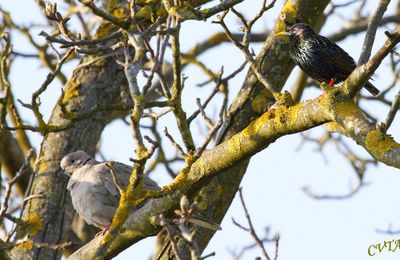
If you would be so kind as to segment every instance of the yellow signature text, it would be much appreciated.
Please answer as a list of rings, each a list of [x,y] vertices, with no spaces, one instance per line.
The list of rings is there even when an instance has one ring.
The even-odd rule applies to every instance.
[[[370,245],[368,248],[368,255],[371,256],[375,256],[375,255],[383,252],[384,251],[391,252],[395,252],[396,250],[400,250],[400,239],[394,240],[396,239],[392,239],[392,240],[380,242],[380,243]]]

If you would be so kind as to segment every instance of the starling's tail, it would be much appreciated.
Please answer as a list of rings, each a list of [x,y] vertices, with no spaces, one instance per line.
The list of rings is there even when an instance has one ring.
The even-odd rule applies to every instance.
[[[380,92],[372,83],[368,82],[364,85],[364,88],[374,96],[380,95],[379,94]]]

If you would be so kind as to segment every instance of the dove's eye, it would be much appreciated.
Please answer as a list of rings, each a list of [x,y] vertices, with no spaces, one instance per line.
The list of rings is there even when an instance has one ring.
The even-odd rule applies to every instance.
[[[71,163],[74,163],[75,161],[76,160],[71,160]]]

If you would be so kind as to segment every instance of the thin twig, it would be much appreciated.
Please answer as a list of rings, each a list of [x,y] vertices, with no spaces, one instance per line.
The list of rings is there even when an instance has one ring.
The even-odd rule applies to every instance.
[[[274,260],[277,260],[278,256],[278,252],[279,246],[280,235],[278,234],[277,234],[274,239],[275,239],[275,255]]]
[[[395,230],[394,231],[392,223],[389,223],[387,230],[377,229],[379,228],[375,229],[375,233],[376,232],[380,234],[391,235],[393,236],[394,235],[398,235],[400,234],[400,230],[399,229]]]
[[[4,215],[6,212],[8,208],[8,203],[10,198],[12,186],[17,182],[23,177],[25,173],[30,172],[26,170],[26,169],[30,167],[30,161],[34,153],[34,149],[30,149],[26,157],[24,163],[21,167],[18,172],[13,178],[12,180],[7,183],[4,195],[4,198],[1,206],[0,215],[0,223],[3,219]]]
[[[167,233],[168,239],[170,243],[176,259],[178,260],[182,259],[180,255],[176,240],[175,241],[174,232],[174,228],[169,224],[167,219],[162,215],[159,215],[158,217],[158,221],[161,226],[163,226],[163,230]]]
[[[367,186],[369,184],[362,181],[360,181],[358,185],[351,189],[347,194],[341,195],[330,195],[322,194],[324,195],[314,193],[309,186],[307,186],[303,187],[303,191],[304,191],[306,195],[313,199],[320,200],[341,200],[348,199],[355,195],[362,188]]]
[[[224,68],[222,67],[218,77],[216,80],[216,84],[214,88],[203,104],[200,104],[201,108],[202,109],[204,110],[215,95],[218,91],[219,91],[222,80],[222,76],[224,71]],[[201,113],[200,106],[199,109],[198,109],[187,119],[188,123],[191,123],[197,116],[197,115]]]
[[[242,190],[243,189],[239,188],[239,197],[243,208],[245,213],[246,218],[248,222],[249,227],[249,231],[251,235],[255,241],[258,246],[261,250],[264,256],[267,260],[271,260],[271,259],[266,251],[266,250],[262,242],[259,238],[256,233],[253,225],[251,220],[249,212],[243,198]]]
[[[118,178],[117,174],[114,169],[113,164],[113,162],[107,162],[106,165],[109,169],[113,179],[114,184],[115,184],[119,191],[119,192],[121,196],[124,191],[123,187],[120,182]]]
[[[125,21],[123,21],[106,12],[102,9],[97,7],[91,0],[79,0],[79,2],[80,2],[91,9],[93,13],[102,18],[114,24],[119,27],[124,29],[128,29],[129,25],[130,24]]]
[[[398,111],[400,104],[400,92],[398,92],[394,98],[389,112],[388,113],[386,119],[385,118],[383,129],[381,128],[385,133],[388,130],[392,123]]]
[[[180,45],[179,32],[180,34],[180,21],[175,19],[175,26],[176,30],[172,36],[172,41],[171,48],[173,59],[172,65],[173,77],[173,83],[171,89],[171,99],[170,99],[173,103],[174,110],[173,110],[178,128],[184,144],[188,152],[195,150],[195,147],[192,134],[190,130],[190,126],[187,121],[186,114],[182,107],[181,98],[183,87],[184,82],[182,80],[182,76],[181,72],[182,68],[181,60]]]
[[[179,6],[173,5],[167,0],[163,0],[164,7],[171,16],[177,18],[181,21],[190,20],[204,20],[218,13],[228,9],[239,3],[244,0],[224,0],[219,4],[210,8],[206,8],[202,10],[198,10],[192,9],[186,5],[185,8],[179,8]]]
[[[204,110],[215,95],[217,93],[220,91],[224,92],[225,95],[227,95],[227,90],[228,81],[232,79],[244,69],[247,63],[248,62],[243,62],[240,67],[227,76],[223,78],[222,77],[224,70],[224,68],[222,67],[218,77],[216,80],[216,84],[212,91],[204,102],[201,106]],[[200,113],[200,109],[198,109],[187,119],[190,124]]]
[[[176,142],[173,137],[169,134],[167,127],[164,128],[164,133],[167,138],[169,139],[171,143],[184,158],[186,155],[186,154],[180,145],[176,143]]]
[[[160,83],[163,94],[167,99],[171,99],[171,95],[169,87],[167,85],[164,74],[163,73],[163,66],[159,66],[157,70],[157,74],[159,78]],[[166,35],[161,46],[161,47],[158,59],[161,64],[164,64],[164,58],[166,50],[170,37],[170,35]],[[168,16],[166,23],[166,28],[170,30],[172,23],[172,18]]]
[[[344,84],[346,88],[347,88],[349,92],[351,97],[355,96],[367,81],[372,75],[379,66],[384,58],[390,53],[391,53],[393,48],[400,42],[400,27],[397,27],[394,33],[391,33],[387,31],[385,33],[388,37],[388,38],[383,45],[377,52],[368,62],[357,68],[353,71],[347,79]]]
[[[261,73],[251,53],[246,45],[241,43],[236,39],[232,36],[232,34],[227,26],[224,21],[225,16],[227,15],[228,11],[226,11],[219,17],[218,21],[214,21],[213,23],[216,23],[221,25],[225,32],[227,37],[245,56],[246,60],[250,65],[252,71],[257,78],[264,86],[270,93],[271,97],[276,92],[268,82],[268,81],[265,76]]]
[[[358,23],[351,24],[351,26],[342,28],[335,33],[328,35],[330,36],[326,37],[335,42],[337,42],[345,39],[347,36],[359,33],[364,32],[368,26],[368,22],[367,17],[363,19],[356,22]],[[393,14],[395,15],[390,15],[382,18],[381,23],[378,25],[382,26],[391,23],[395,23],[395,24],[400,22],[400,16],[397,14]]]
[[[58,60],[55,70],[47,75],[46,80],[44,81],[39,89],[33,93],[32,98],[32,106],[34,106],[38,103],[36,101],[42,93],[46,90],[50,83],[54,80],[55,76],[59,73],[62,67],[65,62],[73,52],[72,48],[71,50],[68,50],[67,53]]]
[[[366,33],[366,34],[363,45],[359,60],[358,61],[358,66],[359,66],[367,62],[370,57],[377,29],[378,28],[384,14],[390,2],[390,0],[381,0],[378,5],[377,9],[375,11],[371,16]]]
[[[223,122],[224,115],[225,109],[227,105],[227,96],[225,96],[219,113],[217,123],[212,127],[207,136],[204,142],[196,152],[195,157],[199,158],[204,151],[209,143],[214,137],[221,126],[222,126]]]
[[[78,40],[70,41],[60,38],[54,37],[43,31],[39,33],[39,36],[43,36],[48,41],[57,43],[61,44],[61,48],[65,48],[75,46],[94,45],[107,42],[114,39],[119,37],[122,36],[122,30],[118,30],[116,31],[111,33],[103,37],[94,39],[90,39]]]
[[[10,98],[11,94],[11,84],[8,78],[9,71],[8,66],[9,57],[12,51],[12,47],[10,37],[8,33],[4,33],[1,38],[5,41],[3,48],[0,53],[0,82],[2,89],[0,89],[4,92],[4,96],[0,100],[1,105],[0,116],[0,134],[3,130],[5,125],[7,112],[7,107],[9,107]],[[0,153],[2,153],[4,149],[1,149]],[[1,166],[1,159],[0,161],[0,168]],[[0,143],[0,147],[3,145]]]
[[[72,244],[73,243],[69,241],[67,242],[56,244],[47,243],[43,243],[31,240],[28,236],[25,236],[24,238],[16,240],[14,243],[5,243],[1,245],[0,246],[0,250],[9,249],[13,248],[17,246],[25,243],[29,243],[32,244],[33,247],[40,248],[48,248],[56,250],[64,249],[66,247]]]
[[[345,3],[338,4],[330,3],[331,5],[331,9],[327,12],[326,16],[328,17],[335,12],[335,10],[339,8],[346,7],[355,3],[359,1],[360,0],[351,0],[353,1],[349,1]]]
[[[158,120],[158,119],[172,111],[172,108],[167,108],[169,109],[166,109],[158,113],[150,112],[145,113],[144,112],[143,117],[150,117],[156,119],[154,120]]]
[[[201,104],[200,98],[196,98],[196,103],[200,112],[200,113],[206,124],[209,129],[211,129],[215,126],[214,125],[210,118],[208,118]]]
[[[212,252],[206,255],[201,257],[200,259],[203,260],[208,258],[211,257],[215,256],[217,254],[214,252]]]

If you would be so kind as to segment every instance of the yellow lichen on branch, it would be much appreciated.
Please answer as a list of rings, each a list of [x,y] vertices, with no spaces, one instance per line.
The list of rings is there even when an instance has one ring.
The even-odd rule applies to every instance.
[[[43,222],[41,218],[38,214],[32,214],[30,215],[24,216],[23,219],[22,218],[24,224],[23,224],[26,229],[28,234],[33,235],[34,235],[39,231],[43,229]]]
[[[392,137],[384,133],[383,133],[376,129],[375,129],[368,132],[365,139],[365,145],[368,150],[371,150],[375,158],[379,160],[380,158],[384,158],[386,154],[390,152],[394,149],[398,149],[396,150],[400,151],[400,144],[394,141]]]
[[[360,145],[375,159],[387,165],[400,168],[400,144],[395,141],[390,135],[382,132],[366,119],[359,107],[350,99],[350,95],[345,88],[337,87],[333,90],[327,90],[324,95],[320,99],[320,103],[325,110],[333,116],[334,120],[327,126],[329,130],[339,132],[350,137]]]

